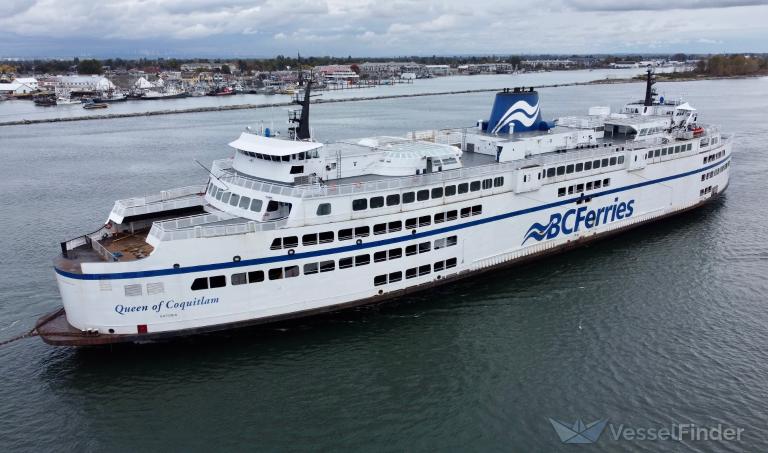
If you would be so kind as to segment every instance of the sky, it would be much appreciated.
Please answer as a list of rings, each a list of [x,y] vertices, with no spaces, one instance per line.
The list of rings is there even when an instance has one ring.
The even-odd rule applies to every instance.
[[[0,57],[269,57],[281,54],[387,57],[408,55],[658,53],[768,52],[768,0],[337,0],[0,0]]]

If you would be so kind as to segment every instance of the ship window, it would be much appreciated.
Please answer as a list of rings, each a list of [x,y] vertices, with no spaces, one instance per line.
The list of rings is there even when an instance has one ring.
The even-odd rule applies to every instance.
[[[332,271],[335,269],[335,261],[333,260],[327,260],[329,261],[324,261],[320,262],[320,272],[322,273]]]
[[[504,182],[504,178],[502,177],[497,177],[493,179],[494,185],[494,187],[499,187],[503,186]]]
[[[555,175],[555,168],[553,167],[546,169],[546,177],[554,177]]]
[[[598,181],[594,181],[594,188],[597,189],[601,188],[601,180],[596,180]]]
[[[579,193],[583,192],[584,190],[584,184],[582,183],[583,184],[578,184],[576,187],[576,192]]]
[[[398,194],[394,194],[390,195],[387,195],[386,200],[386,204],[387,206],[391,206],[398,205],[400,202],[400,195]]]
[[[209,279],[209,285],[211,289],[216,288],[225,287],[226,285],[226,278],[223,274],[219,276],[211,276]]]
[[[471,208],[467,207],[461,209],[460,214],[462,218],[467,217],[469,217],[471,214]]]
[[[231,192],[224,192],[223,197],[222,195],[221,201],[225,204],[229,203],[229,200],[231,196]]]
[[[296,236],[291,236],[283,238],[283,248],[294,248],[298,246],[298,237]]]
[[[300,174],[304,173],[304,166],[302,165],[294,165],[296,166],[291,166],[290,173],[288,174]],[[284,160],[286,156],[287,157],[286,155],[284,158]]]
[[[193,281],[191,288],[191,290],[201,290],[208,289],[208,280],[207,276],[202,278],[198,278]]]
[[[593,161],[593,168],[596,169],[600,168],[600,160],[597,160]]]
[[[680,146],[678,145],[679,146],[675,146],[675,152],[680,152]]]
[[[458,193],[461,194],[467,193],[469,188],[468,183],[462,183],[458,185]]]
[[[248,272],[248,279],[249,283],[256,283],[264,281],[265,276],[263,271],[259,270],[260,271],[254,271]]]
[[[417,227],[417,219],[415,218],[411,218],[406,220],[405,225],[406,229],[412,229]]]
[[[431,224],[431,216],[427,215],[428,216],[423,216],[419,217],[419,226],[427,226]]]
[[[566,173],[569,174],[573,173],[574,171],[574,164],[570,164],[566,166]]]
[[[588,162],[584,162],[584,170],[587,171],[592,169],[592,161],[586,161]]]
[[[566,192],[566,191],[565,187],[560,187],[558,190],[558,197],[560,197],[565,196]]]
[[[271,250],[276,250],[282,248],[282,238],[275,238],[272,243],[270,247]]]
[[[290,160],[290,156],[286,155],[285,156],[281,156],[280,159],[283,162],[289,162]],[[293,171],[293,168],[292,169]]]
[[[370,200],[370,206],[372,209],[384,207],[384,197],[382,196],[378,196],[376,197],[372,197]]]
[[[298,156],[297,154],[299,160],[304,160],[305,158],[305,153],[303,152],[299,153],[298,152]]]
[[[304,274],[306,275],[315,274],[319,272],[319,267],[318,263],[308,263],[304,265]]]
[[[405,204],[411,203],[415,201],[415,193],[413,192],[406,192],[402,194],[402,203]]]
[[[419,253],[425,253],[430,251],[431,249],[431,243],[429,242],[422,242],[424,243],[420,243],[418,247],[419,251]]]
[[[367,226],[361,226],[363,227],[359,227],[355,228],[355,237],[365,237],[369,236],[370,232],[370,228]]]
[[[283,268],[273,268],[268,271],[268,274],[269,280],[273,280],[282,279],[283,277]]]
[[[425,190],[419,190],[417,193],[417,200],[420,201],[424,201],[429,199],[429,190],[423,189]]]
[[[492,186],[492,179],[488,178],[490,179],[484,179],[482,182],[482,189],[490,189]]]
[[[482,213],[482,205],[476,205],[471,208],[472,215],[478,215]]]
[[[397,271],[389,274],[389,283],[391,283],[398,282],[402,280],[402,273],[401,271]]]
[[[431,265],[428,264],[426,265],[419,266],[418,271],[418,275],[421,276],[429,274],[431,271]]]
[[[414,245],[410,245],[405,248],[405,252],[406,256],[409,256],[417,254],[417,245],[413,244]]]
[[[303,235],[302,240],[302,244],[305,246],[312,245],[316,245],[318,242],[318,238],[317,233],[313,233],[311,234],[307,234]]]
[[[238,207],[242,209],[248,209],[249,205],[250,205],[251,201],[250,197],[246,197],[244,196],[240,198],[240,201]]]
[[[619,165],[624,163],[624,156],[622,155],[623,156],[619,156],[617,161]]]
[[[475,191],[479,191],[481,188],[481,182],[479,181],[474,181],[470,183],[470,191],[474,192]]]
[[[583,171],[583,168],[584,164],[580,162],[575,165],[575,172],[579,172]]]
[[[402,222],[398,220],[398,221],[389,222],[388,227],[389,232],[394,232],[402,230]]]
[[[690,151],[692,148],[692,144],[690,143],[686,145],[686,150]]]
[[[442,223],[445,221],[445,213],[436,213],[434,216],[434,222],[435,224]]]
[[[450,185],[445,187],[445,195],[446,197],[453,196],[456,194],[456,186],[454,185]]]
[[[590,181],[586,183],[586,189],[587,191],[592,190],[592,183],[593,185],[592,181]]]
[[[366,254],[364,255],[360,255],[355,257],[355,266],[361,266],[368,265],[370,262],[370,255]]]
[[[452,210],[447,212],[447,220],[449,221],[456,220],[457,218],[457,212],[456,210]]]
[[[352,203],[353,211],[359,211],[367,209],[368,200],[364,198],[363,199],[359,199],[353,200],[353,205]]]
[[[240,198],[241,197],[237,194],[232,194],[230,199],[229,204],[232,206],[237,206],[239,202]]]
[[[441,238],[434,241],[434,249],[436,250],[447,247],[446,246],[446,240],[445,238]]]
[[[431,198],[435,199],[437,198],[441,198],[443,195],[443,188],[441,187],[436,187],[431,190]]]
[[[379,286],[383,285],[387,283],[387,275],[385,274],[383,275],[375,276],[374,279],[374,284],[375,286]]]
[[[348,240],[353,238],[353,231],[350,227],[350,229],[345,229],[339,230],[338,235],[338,239],[341,240]]]
[[[390,249],[388,252],[388,258],[389,260],[398,259],[402,257],[402,249],[400,248],[396,248],[394,249]]]
[[[433,268],[434,266],[434,272],[438,272],[443,270],[444,268],[444,261],[437,261],[439,262],[435,262]]]
[[[373,234],[376,235],[383,234],[387,233],[387,224],[385,223],[380,223],[382,224],[378,224],[374,225],[373,230]]]
[[[450,268],[455,267],[457,263],[457,259],[455,258],[450,258],[446,260],[446,268]]]
[[[320,203],[317,208],[316,213],[318,216],[322,216],[331,214],[331,204],[329,203]]]
[[[601,166],[604,167],[608,166],[609,160],[608,158],[603,158],[601,162]]]
[[[375,252],[373,256],[374,262],[379,262],[386,261],[387,259],[387,251],[378,251],[380,252]]]
[[[417,272],[417,268],[411,268],[406,270],[406,279],[409,279],[417,277],[418,273]]]
[[[345,258],[341,258],[339,261],[339,269],[343,269],[350,268],[353,266],[353,258],[349,257]]]
[[[259,212],[261,211],[263,202],[259,199],[253,199],[251,203],[250,210],[254,212]]]
[[[231,275],[231,284],[234,285],[238,285],[247,284],[247,280],[246,273],[237,273]]]
[[[266,211],[269,212],[274,212],[278,210],[279,208],[279,203],[276,201],[272,200],[268,202]]]
[[[285,274],[285,278],[287,278],[296,277],[300,275],[299,272],[299,267],[296,265],[292,266],[289,266],[284,268]]]
[[[603,179],[603,187],[608,187],[610,184],[610,178],[605,178],[607,179]]]
[[[557,175],[560,176],[565,174],[565,166],[561,166],[557,167]]]

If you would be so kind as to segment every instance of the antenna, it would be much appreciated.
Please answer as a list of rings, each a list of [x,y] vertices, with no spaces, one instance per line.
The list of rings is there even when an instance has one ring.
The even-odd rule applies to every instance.
[[[199,165],[201,167],[209,174],[214,178],[223,184],[226,190],[230,190],[227,184],[214,174],[206,167],[202,164],[196,159],[192,160]]]

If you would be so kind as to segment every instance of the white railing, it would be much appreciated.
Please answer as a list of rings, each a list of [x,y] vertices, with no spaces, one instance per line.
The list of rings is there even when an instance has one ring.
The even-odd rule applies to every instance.
[[[186,197],[197,194],[204,193],[206,189],[206,185],[196,185],[172,189],[149,195],[142,197],[137,197],[126,199],[116,201],[112,211],[115,214],[124,217],[126,212],[130,210],[133,215],[142,214],[150,212],[156,212],[164,209],[158,209],[158,206],[151,206],[160,203],[169,202],[182,197]],[[179,203],[179,207],[187,207],[195,204],[184,204],[191,201],[187,201]],[[174,206],[169,209],[175,209]]]
[[[216,225],[205,225],[209,223],[214,223],[223,220],[219,215],[209,215],[195,216],[196,217],[164,222],[155,222],[148,235],[158,241],[168,241],[198,238],[206,238],[259,232],[275,230],[286,225],[288,219],[283,219],[267,222],[261,222],[249,221],[237,223],[228,223]],[[210,221],[211,216],[218,217],[218,220]],[[203,218],[210,218],[207,222]]]

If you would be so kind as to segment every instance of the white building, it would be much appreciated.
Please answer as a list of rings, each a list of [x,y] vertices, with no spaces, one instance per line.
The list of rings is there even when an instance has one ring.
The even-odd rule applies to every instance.
[[[58,79],[57,88],[68,90],[71,92],[92,92],[113,90],[117,87],[108,79],[106,77],[94,75],[89,76],[85,75],[78,75],[76,76],[60,76]]]
[[[19,78],[17,77],[12,81],[22,84],[26,85],[30,87],[34,90],[38,90],[39,88],[38,80],[35,78],[31,77],[23,78]]]
[[[37,90],[25,83],[19,83],[18,81],[14,81],[10,83],[0,83],[0,95],[21,95],[30,94]]]

